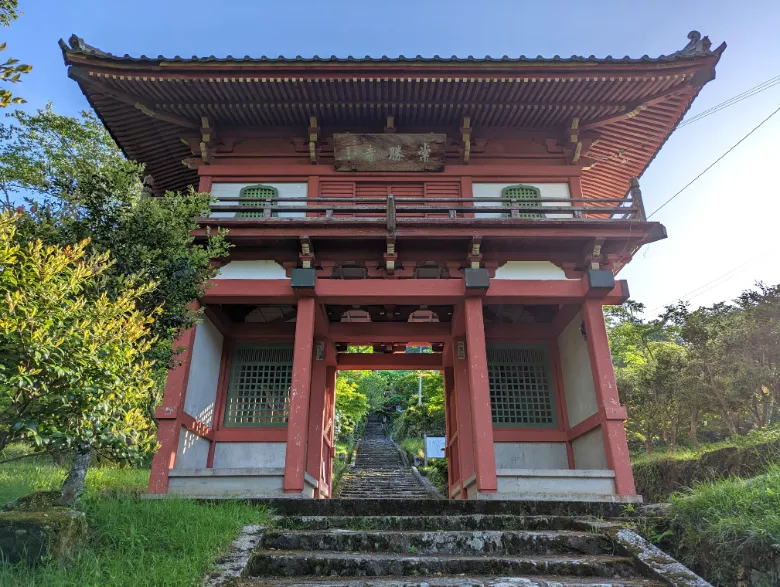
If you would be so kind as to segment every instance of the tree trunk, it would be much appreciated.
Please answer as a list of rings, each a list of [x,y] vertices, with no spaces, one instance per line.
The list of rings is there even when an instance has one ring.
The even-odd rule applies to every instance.
[[[691,412],[690,424],[689,433],[689,437],[692,443],[696,449],[700,449],[701,445],[697,437],[697,427],[699,416],[699,408],[694,408]]]
[[[92,456],[92,446],[87,446],[76,449],[76,454],[69,473],[62,486],[61,497],[60,501],[63,505],[74,506],[78,503],[84,488],[86,476]]]

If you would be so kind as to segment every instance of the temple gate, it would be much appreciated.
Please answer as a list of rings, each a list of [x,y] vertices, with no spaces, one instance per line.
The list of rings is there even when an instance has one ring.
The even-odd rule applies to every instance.
[[[278,495],[326,498],[331,494],[336,373],[344,369],[438,369],[444,372],[450,498],[556,498],[636,500],[623,423],[626,418],[615,384],[602,308],[628,299],[628,284],[614,277],[643,245],[666,237],[663,225],[646,219],[637,177],[642,174],[714,71],[723,46],[712,52],[707,38],[692,32],[685,49],[661,58],[481,59],[154,59],[111,56],[74,37],[62,47],[69,72],[127,155],[146,164],[148,189],[155,195],[192,186],[215,197],[196,235],[222,227],[235,247],[197,303],[206,310],[203,322],[180,335],[181,365],[170,372],[162,405],[158,409],[160,449],[154,460],[149,492],[199,496]],[[430,343],[433,354],[405,354],[406,344]],[[348,353],[349,345],[372,345],[374,354]]]

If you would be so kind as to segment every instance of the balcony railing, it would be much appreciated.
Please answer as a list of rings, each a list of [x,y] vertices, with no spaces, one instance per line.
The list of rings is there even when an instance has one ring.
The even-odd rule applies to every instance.
[[[362,219],[385,219],[389,228],[394,228],[398,219],[441,219],[452,221],[479,219],[511,219],[543,222],[548,220],[580,222],[586,220],[646,221],[641,195],[630,195],[625,198],[553,198],[519,199],[496,197],[472,198],[442,198],[396,197],[390,193],[386,198],[327,197],[299,198],[278,196],[262,202],[255,198],[225,197],[210,205],[210,219],[237,219],[260,222],[284,221],[288,219],[341,222],[351,222]]]

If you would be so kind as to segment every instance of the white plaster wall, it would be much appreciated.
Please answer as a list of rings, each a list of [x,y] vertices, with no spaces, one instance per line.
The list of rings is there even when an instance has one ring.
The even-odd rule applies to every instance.
[[[276,188],[278,192],[279,197],[290,198],[306,198],[308,191],[307,183],[272,183],[258,181],[250,183],[212,183],[211,194],[218,200],[223,197],[240,197],[240,190],[244,187],[261,184]],[[230,212],[214,212],[210,216],[214,218],[235,218],[235,213]],[[306,212],[291,212],[287,213],[279,213],[279,218],[290,217],[306,217]],[[300,205],[295,202],[278,202],[279,207],[288,206]],[[221,204],[227,206],[239,206],[239,202],[222,202]]]
[[[575,465],[575,469],[597,469],[606,470],[608,467],[604,446],[602,428],[598,427],[572,441],[572,448],[574,456]]]
[[[191,496],[226,496],[230,495],[243,496],[273,496],[284,493],[283,488],[284,475],[268,476],[235,476],[226,475],[215,477],[169,477],[168,494]]]
[[[494,449],[497,469],[569,469],[566,451],[566,444],[562,442],[494,442]]]
[[[285,465],[286,442],[216,442],[213,466],[215,469],[224,468],[266,468],[283,469]]]
[[[558,343],[566,402],[568,413],[569,426],[572,427],[598,411],[598,407],[587,344],[580,330],[582,319],[580,312],[563,331],[558,338]]]
[[[472,183],[472,193],[474,198],[500,198],[502,189],[508,186],[520,184],[527,185],[539,188],[542,199],[549,198],[570,198],[569,183],[527,183],[522,181],[511,183]],[[504,214],[497,212],[493,213],[475,213],[475,218],[500,218]],[[542,202],[542,206],[559,207],[571,207],[571,202]],[[500,206],[500,202],[481,202],[474,202],[475,207],[495,207]],[[545,215],[546,218],[571,218],[573,214],[563,213],[550,213]]]
[[[284,279],[288,279],[284,268],[279,264],[270,260],[241,260],[237,261],[232,261],[220,268],[215,278],[218,279],[256,279],[261,280]]]
[[[508,261],[496,270],[494,279],[503,280],[568,280],[562,269],[549,261]]]
[[[184,405],[184,411],[209,427],[213,426],[215,405],[223,344],[223,336],[205,315],[203,321],[197,325],[190,369]]]
[[[614,479],[607,476],[577,477],[552,477],[525,475],[516,476],[497,476],[497,493],[492,495],[509,499],[511,494],[534,494],[557,495],[563,497],[569,496],[596,495],[611,495],[615,494]]]
[[[174,469],[182,469],[203,468],[207,466],[207,459],[210,446],[210,442],[206,439],[202,438],[187,430],[182,429],[179,437],[179,441],[177,453],[174,465]]]

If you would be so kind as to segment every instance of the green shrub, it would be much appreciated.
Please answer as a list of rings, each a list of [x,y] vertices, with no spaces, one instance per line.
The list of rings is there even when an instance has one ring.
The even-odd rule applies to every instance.
[[[749,479],[732,479],[703,483],[692,490],[672,496],[670,521],[678,556],[685,563],[697,569],[711,581],[719,585],[739,585],[741,573],[752,573],[759,578],[759,585],[780,585],[780,578],[777,574],[777,556],[780,549],[780,466],[773,466],[765,474]]]

